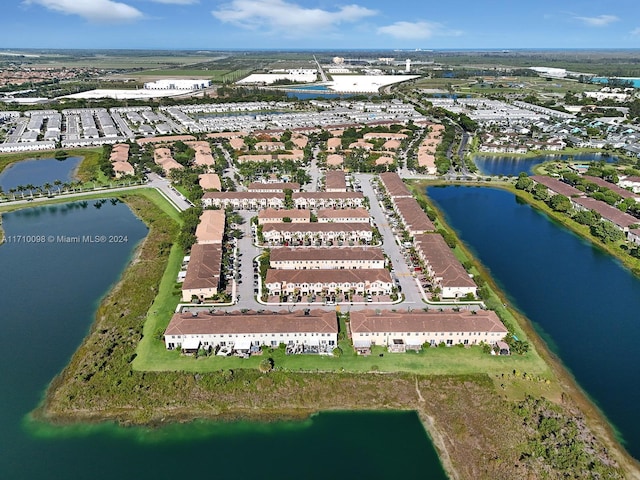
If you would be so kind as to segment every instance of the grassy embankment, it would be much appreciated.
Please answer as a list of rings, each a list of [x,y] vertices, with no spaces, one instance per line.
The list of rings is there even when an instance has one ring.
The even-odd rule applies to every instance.
[[[625,463],[636,478],[640,475],[637,461],[628,455],[621,447],[616,433],[606,419],[605,415],[597,408],[577,383],[574,377],[566,369],[559,358],[553,353],[535,331],[529,320],[520,311],[495,304],[496,300],[501,303],[506,296],[499,288],[485,267],[475,259],[465,245],[459,242],[454,251],[461,261],[473,260],[472,274],[478,275],[491,286],[491,293],[486,303],[497,312],[501,319],[510,323],[519,337],[519,332],[525,332],[525,337],[548,366],[561,394],[559,399],[543,394],[547,398],[564,403],[569,399],[584,414],[592,428],[612,451],[620,451]],[[478,186],[504,189],[509,191],[535,208],[542,211],[555,221],[565,226],[575,233],[589,240],[623,262],[629,268],[635,272],[640,260],[631,257],[620,250],[604,244],[589,233],[589,228],[571,220],[567,215],[554,211],[543,202],[534,199],[530,193],[515,189],[512,182],[473,183],[466,182],[465,186]],[[426,186],[441,183],[436,181],[421,181],[416,183],[412,189],[415,195],[422,195],[439,215],[435,223],[453,233],[453,230],[442,220],[443,216],[424,194]],[[523,395],[532,395],[527,385],[515,385],[505,383],[506,398],[517,399]],[[502,378],[493,377],[494,382],[502,384]],[[515,319],[515,324],[511,323]]]
[[[515,404],[496,388],[487,374],[463,375],[430,375],[426,364],[421,375],[400,372],[391,374],[344,372],[320,373],[313,371],[302,373],[280,369],[265,375],[241,361],[242,369],[231,363],[209,373],[166,372],[141,371],[131,366],[137,355],[144,356],[144,348],[162,347],[161,341],[148,338],[164,312],[170,312],[174,299],[172,294],[159,295],[157,286],[173,288],[175,252],[170,246],[177,232],[176,218],[157,196],[121,195],[150,228],[149,234],[119,283],[102,302],[91,331],[66,368],[52,383],[42,404],[33,418],[60,424],[113,420],[125,424],[159,424],[166,421],[184,421],[196,418],[227,419],[249,418],[267,420],[305,417],[317,411],[338,409],[355,410],[368,409],[417,410],[431,435],[451,478],[516,478],[522,473],[539,477],[547,466],[528,460],[525,454],[537,439],[535,430],[522,429],[522,403]],[[505,375],[504,384],[521,385],[521,391],[554,388],[531,377]],[[588,460],[595,459],[598,469],[605,468],[597,458],[606,458],[601,446],[588,432],[584,433],[597,454],[587,454]],[[561,415],[568,421],[578,418],[571,406],[563,406]],[[432,350],[452,355],[473,351],[453,348]],[[201,359],[185,359],[197,365]],[[136,351],[144,329],[144,340]],[[379,360],[392,356],[370,357]]]

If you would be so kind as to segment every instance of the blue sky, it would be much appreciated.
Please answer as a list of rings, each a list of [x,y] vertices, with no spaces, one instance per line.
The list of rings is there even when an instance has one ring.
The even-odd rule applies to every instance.
[[[531,2],[495,0],[434,1],[430,0],[348,0],[344,2],[333,0],[2,0],[0,20],[0,48],[138,48],[161,49],[261,49],[419,48],[428,49],[463,48],[640,48],[640,2],[636,0],[609,2],[586,0],[538,0]]]

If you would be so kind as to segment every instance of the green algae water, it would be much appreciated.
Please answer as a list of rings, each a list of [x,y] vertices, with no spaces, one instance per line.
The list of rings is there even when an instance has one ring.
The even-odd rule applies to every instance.
[[[2,215],[7,242],[0,249],[0,322],[8,340],[0,349],[0,479],[17,480],[48,479],[53,480],[96,479],[160,479],[187,476],[218,478],[255,475],[261,478],[290,478],[323,479],[332,476],[370,479],[408,477],[446,479],[434,448],[415,413],[342,412],[322,413],[302,422],[283,422],[270,424],[193,422],[187,425],[170,425],[159,429],[119,427],[112,425],[54,427],[30,421],[27,416],[38,404],[52,378],[61,371],[88,331],[100,299],[118,279],[147,230],[123,203],[91,201],[27,209]],[[85,236],[125,239],[118,242],[83,242]]]

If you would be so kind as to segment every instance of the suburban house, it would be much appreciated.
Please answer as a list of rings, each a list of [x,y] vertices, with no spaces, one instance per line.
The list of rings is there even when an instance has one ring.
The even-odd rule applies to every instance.
[[[370,223],[370,216],[368,211],[363,208],[346,208],[344,209],[318,209],[317,214],[318,223],[328,223],[332,222],[349,223]]]
[[[293,223],[309,223],[311,214],[309,210],[287,209],[279,209],[267,208],[258,212],[258,224],[263,225],[269,223],[280,223],[284,222],[284,219],[289,219]]]
[[[341,170],[330,170],[326,172],[325,181],[325,192],[346,192],[346,185],[345,172]]]
[[[339,148],[340,150],[342,142],[341,138],[332,137],[327,140],[327,151],[332,152],[336,152]]]
[[[635,193],[640,193],[640,176],[627,176],[625,177],[620,177],[618,184],[621,187],[626,189],[629,188]]]
[[[230,205],[234,210],[257,210],[267,208],[273,208],[277,209],[284,208],[285,194],[281,192],[277,193],[243,192],[206,192],[201,199],[205,207],[217,207],[223,209]]]
[[[302,310],[290,313],[263,312],[229,313],[186,312],[174,314],[164,334],[166,348],[170,350],[177,349],[196,351],[200,348],[212,348],[227,347],[230,351],[245,352],[251,351],[251,347],[257,348],[261,346],[276,347],[282,344],[293,347],[300,346],[299,353],[330,353],[337,346],[338,326],[335,312],[319,310]]]
[[[222,189],[221,182],[219,176],[216,174],[206,173],[208,174],[199,174],[199,183],[200,187],[204,190],[212,190],[221,191]]]
[[[388,295],[392,293],[393,283],[390,273],[386,268],[380,269],[348,269],[342,270],[338,269],[316,270],[281,270],[269,269],[266,276],[265,285],[270,296],[289,295],[327,295],[350,292],[357,295]]]
[[[301,248],[281,247],[271,249],[270,256],[270,267],[274,269],[365,269],[381,269],[385,267],[385,257],[380,247],[352,247],[330,248]]]
[[[206,167],[213,166],[215,162],[212,153],[210,144],[206,141],[196,141],[194,142],[186,142],[187,145],[194,149],[195,153],[194,161],[194,165],[199,166],[204,166]]]
[[[263,226],[262,234],[265,242],[274,245],[280,245],[293,242],[304,243],[310,244],[319,242],[321,243],[350,242],[354,244],[358,244],[362,241],[368,243],[372,242],[372,229],[370,225],[365,223],[350,224],[344,223],[315,223],[302,224],[298,223],[270,223]]]
[[[460,344],[467,345],[477,345],[482,342],[493,345],[502,340],[508,332],[495,313],[489,310],[481,310],[476,312],[434,311],[415,310],[410,312],[398,312],[370,310],[350,311],[349,326],[354,346],[359,353],[368,353],[373,345],[386,347],[392,352],[403,352],[408,349],[419,350],[425,344],[436,346],[442,343],[448,346]]]
[[[172,154],[169,148],[161,148],[156,148],[154,151],[154,161],[157,165],[161,166],[164,171],[165,175],[169,174],[171,170],[176,169],[182,169],[185,167],[173,159]]]
[[[326,160],[327,166],[332,167],[337,167],[342,166],[344,162],[344,158],[342,155],[338,154],[331,154],[329,155],[328,155]]]
[[[627,233],[627,241],[636,245],[640,246],[640,228],[636,228],[634,229],[630,229]]]
[[[440,234],[421,234],[415,236],[415,251],[424,263],[427,270],[427,274],[431,276],[433,289],[440,288],[442,298],[461,298],[468,294],[477,295],[477,286],[453,253]]]

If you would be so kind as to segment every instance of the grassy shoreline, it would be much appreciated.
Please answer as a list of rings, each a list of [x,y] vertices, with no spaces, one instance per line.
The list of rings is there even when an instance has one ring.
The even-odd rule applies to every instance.
[[[32,421],[62,425],[113,421],[123,425],[160,425],[170,421],[186,422],[196,419],[231,421],[238,418],[267,421],[289,418],[306,418],[321,410],[416,410],[440,454],[440,458],[451,478],[514,478],[520,471],[504,465],[519,463],[519,442],[527,439],[518,426],[520,421],[512,412],[514,398],[522,398],[524,392],[557,398],[561,393],[556,386],[516,376],[497,379],[499,374],[418,375],[410,373],[308,372],[280,371],[264,374],[253,368],[221,369],[203,373],[141,371],[135,368],[140,340],[154,334],[144,322],[153,310],[161,281],[167,274],[167,266],[175,252],[171,246],[178,224],[159,205],[163,200],[145,195],[120,195],[150,228],[149,234],[139,247],[134,258],[118,283],[102,301],[91,330],[67,366],[52,382],[41,405],[32,414]],[[632,472],[634,467],[618,454],[619,450],[615,444],[610,449],[626,471]],[[568,399],[564,409],[571,415],[571,403]],[[478,449],[477,438],[483,438],[483,449]],[[508,386],[501,392],[496,385],[501,382]],[[497,413],[500,418],[499,426],[494,422]]]
[[[576,379],[564,365],[559,357],[549,349],[544,340],[538,335],[530,321],[523,313],[511,306],[509,310],[526,334],[528,339],[545,362],[551,369],[562,390],[567,393],[589,420],[592,428],[603,438],[610,449],[619,451],[625,458],[629,465],[636,469],[640,468],[640,463],[625,450],[617,433],[604,414],[578,383]],[[509,191],[533,207],[543,212],[575,233],[599,246],[601,242],[585,233],[589,232],[576,228],[572,228],[571,221],[565,215],[554,212],[543,202],[534,200],[531,195],[516,189],[510,182],[500,184],[496,183],[489,185],[485,183],[470,184],[465,182],[464,186],[475,186],[497,188]],[[468,257],[474,260],[475,266],[494,292],[498,294],[500,298],[506,298],[505,294],[498,286],[484,265],[479,262],[462,242],[458,242],[458,247],[465,251]],[[438,214],[438,219],[448,231],[455,233],[453,229],[447,225],[442,214],[423,193],[423,197]],[[442,182],[426,181],[428,182],[417,182],[423,192],[425,186],[430,185],[435,185]],[[620,258],[607,249],[602,249],[610,253],[616,258]],[[563,401],[562,397],[556,400]]]

